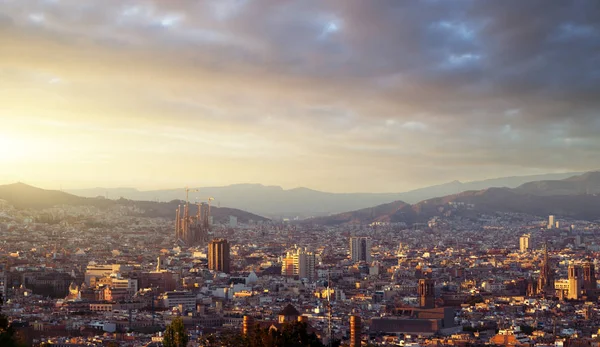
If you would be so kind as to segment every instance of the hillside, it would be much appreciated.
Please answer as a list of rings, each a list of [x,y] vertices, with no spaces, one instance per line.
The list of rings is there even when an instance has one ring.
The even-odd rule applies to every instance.
[[[60,191],[50,190],[45,190],[22,183],[16,183],[14,184],[4,185],[0,186],[0,200],[5,200],[17,209],[44,209],[59,205],[82,206],[93,206],[102,209],[108,208],[120,205],[132,206],[136,206],[144,211],[143,215],[147,217],[160,217],[174,219],[176,207],[184,202],[177,200],[166,202],[144,201],[137,201],[125,199],[111,200],[103,198],[87,198],[77,196]],[[216,222],[227,222],[230,216],[236,216],[239,222],[245,223],[250,220],[259,221],[266,221],[266,218],[244,211],[237,209],[222,207],[216,207],[211,207],[211,214]],[[191,211],[195,211],[193,206]]]
[[[492,187],[503,187],[514,188],[531,181],[563,179],[574,175],[574,173],[563,173],[542,175],[506,177],[465,183],[457,181],[422,188],[402,193],[332,193],[319,191],[307,188],[284,189],[278,186],[267,186],[259,184],[238,184],[221,187],[200,187],[198,193],[190,193],[190,200],[194,201],[197,197],[202,200],[209,196],[215,197],[215,205],[229,206],[265,216],[272,217],[304,217],[325,216],[352,210],[357,210],[396,201],[402,201],[413,203],[436,197],[456,194],[464,191],[486,189]],[[165,202],[177,199],[185,199],[185,192],[183,188],[162,190],[142,191],[131,188],[92,188],[94,189],[72,190],[68,192],[77,195],[87,197],[105,196],[111,199],[124,198],[134,200],[161,201]]]
[[[544,196],[563,195],[575,195],[596,194],[600,194],[600,172],[589,172],[581,175],[575,176],[562,180],[546,180],[526,183],[515,189],[522,194],[528,194]]]
[[[414,212],[411,208],[411,205],[401,201],[396,201],[391,203],[379,205],[374,207],[343,213],[325,217],[319,217],[308,220],[312,223],[320,225],[330,225],[328,226],[347,224],[369,224],[375,222],[382,222],[386,223],[400,221],[408,221],[412,222],[416,216]]]
[[[467,212],[476,213],[509,212],[530,214],[544,217],[552,214],[564,217],[587,220],[600,220],[600,194],[595,193],[599,186],[600,178],[600,172],[591,172],[581,175],[575,176],[562,180],[531,182],[513,189],[507,188],[492,188],[464,192],[447,196],[425,200],[413,205],[397,202],[377,206],[370,208],[337,214],[331,216],[311,219],[310,222],[324,225],[353,224],[366,224],[376,221],[405,222],[409,224],[416,222],[424,222],[431,218],[448,212],[453,213],[466,213],[467,209],[454,209],[449,203],[454,202],[474,205],[473,209]]]

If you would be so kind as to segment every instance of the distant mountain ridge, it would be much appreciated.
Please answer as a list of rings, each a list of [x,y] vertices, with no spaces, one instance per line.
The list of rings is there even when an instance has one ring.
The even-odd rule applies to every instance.
[[[125,199],[112,200],[101,198],[90,198],[82,197],[55,190],[46,190],[28,185],[23,183],[14,183],[16,184],[0,185],[0,200],[4,200],[16,208],[21,209],[41,209],[48,208],[60,205],[83,206],[92,206],[103,209],[119,205],[136,206],[144,211],[143,215],[147,217],[159,217],[175,219],[175,211],[178,205],[185,202],[177,199],[167,202],[143,201],[137,201]],[[240,222],[245,223],[250,220],[259,221],[264,221],[268,219],[239,209],[211,206],[211,214],[216,222],[227,222],[230,216],[236,216]],[[192,207],[192,212],[195,213],[195,207]]]
[[[423,200],[454,194],[470,190],[478,190],[493,187],[502,187],[515,188],[527,182],[542,180],[554,180],[567,178],[582,173],[562,173],[554,174],[527,176],[516,176],[463,183],[458,181],[422,188],[402,193],[329,193],[302,187],[286,190],[278,186],[266,186],[259,184],[238,184],[221,187],[200,187],[198,193],[190,193],[190,200],[193,201],[197,198],[202,201],[211,196],[215,198],[215,203],[230,206],[261,215],[271,217],[302,217],[325,216],[346,211],[354,210],[396,201],[404,201],[408,203],[416,203]],[[159,201],[170,201],[176,199],[185,199],[185,192],[183,188],[173,189],[142,191],[132,188],[95,188],[89,189],[66,190],[67,192],[80,196],[88,197],[107,196],[112,199],[121,197],[132,200]]]
[[[549,180],[525,183],[515,188],[489,188],[481,190],[473,190],[436,198],[425,200],[413,205],[400,201],[324,217],[314,218],[306,222],[325,225],[356,224],[369,224],[375,222],[403,222],[409,224],[426,221],[433,217],[448,213],[466,213],[464,214],[503,212],[524,213],[532,215],[543,216],[553,214],[563,217],[587,220],[600,220],[600,172],[590,172],[561,180]],[[461,203],[475,206],[456,209],[449,203]]]

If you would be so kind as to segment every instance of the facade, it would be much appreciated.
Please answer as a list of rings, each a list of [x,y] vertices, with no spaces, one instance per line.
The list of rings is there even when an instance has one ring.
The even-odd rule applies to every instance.
[[[550,261],[548,255],[547,243],[544,248],[544,257],[541,269],[540,270],[540,276],[538,280],[537,290],[537,294],[540,294],[554,296],[555,292],[554,281],[554,271],[551,267]]]
[[[554,215],[550,215],[548,221],[548,229],[552,229],[554,228],[556,223],[555,222],[555,217]]]
[[[214,239],[209,243],[208,250],[208,266],[210,270],[228,273],[230,272],[230,249],[228,241],[225,239]]]
[[[164,307],[170,309],[181,306],[185,310],[194,310],[196,307],[196,295],[190,292],[184,291],[170,291],[172,292],[167,292],[162,295],[162,301]]]
[[[114,266],[111,264],[106,264],[102,265],[88,265],[86,269],[85,276],[85,284],[88,286],[95,286],[97,279],[110,275],[114,270]]]
[[[282,275],[289,276],[293,276],[297,275],[301,278],[306,278],[310,281],[316,280],[317,275],[315,270],[316,260],[316,256],[314,252],[309,252],[305,249],[297,248],[294,251],[288,252],[282,262]]]
[[[418,285],[419,304],[421,308],[430,309],[435,307],[435,288],[434,290],[435,282],[431,279],[420,279]]]
[[[361,324],[361,320],[359,316],[353,316],[355,315],[351,316],[350,317],[350,347],[360,347],[361,345],[361,335],[362,329]]]
[[[134,293],[138,291],[138,281],[135,279],[116,279],[116,278],[112,280],[112,288],[117,289],[126,289],[130,291],[132,293]]]
[[[363,261],[369,263],[371,262],[371,250],[372,242],[371,238],[367,237],[350,237],[350,255],[353,262],[358,262]]]
[[[580,266],[574,265],[570,265],[568,269],[568,279],[569,287],[567,299],[576,300],[580,298],[580,294],[584,289],[583,285],[583,281],[582,270]]]
[[[584,287],[586,291],[593,291],[597,289],[597,282],[596,278],[595,267],[593,263],[588,261],[589,262],[584,263],[583,268],[583,277]]]
[[[183,207],[180,205],[176,210],[175,235],[176,240],[181,243],[188,246],[193,246],[197,245],[201,246],[206,245],[208,238],[208,233],[210,229],[210,224],[209,220],[210,214],[210,205],[206,203],[198,203],[196,216],[190,215],[190,205],[187,201]]]
[[[525,252],[529,251],[532,247],[531,242],[531,235],[529,234],[524,234],[524,235],[520,237],[520,251],[524,253]]]

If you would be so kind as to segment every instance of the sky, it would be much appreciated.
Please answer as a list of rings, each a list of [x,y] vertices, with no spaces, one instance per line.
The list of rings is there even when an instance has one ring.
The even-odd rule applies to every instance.
[[[151,189],[243,183],[260,183],[291,188],[301,186],[333,192],[396,192],[456,180],[466,181],[506,176],[600,169],[600,1],[494,0],[487,1],[397,0],[153,0],[0,0],[0,183],[24,182],[46,188],[127,187]]]

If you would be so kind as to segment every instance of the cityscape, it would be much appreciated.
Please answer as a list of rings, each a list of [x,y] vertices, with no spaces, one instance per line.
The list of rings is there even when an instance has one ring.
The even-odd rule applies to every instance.
[[[0,0],[0,347],[321,347],[426,346],[600,347],[600,2],[596,0],[560,1],[536,0],[370,0],[167,0]]]

